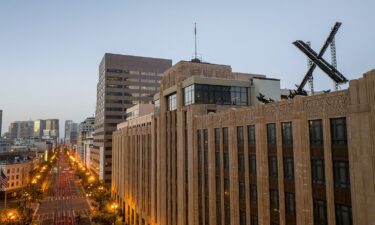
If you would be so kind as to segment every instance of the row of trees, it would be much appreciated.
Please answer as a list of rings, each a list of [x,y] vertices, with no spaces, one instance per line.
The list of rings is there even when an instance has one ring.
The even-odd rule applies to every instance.
[[[119,215],[118,205],[112,200],[108,185],[99,180],[94,176],[79,162],[75,159],[73,155],[66,151],[70,163],[72,167],[76,168],[76,174],[79,178],[86,195],[92,202],[91,207],[92,205],[91,221],[96,224],[101,224],[106,225],[116,223]],[[120,223],[122,221],[117,221]]]

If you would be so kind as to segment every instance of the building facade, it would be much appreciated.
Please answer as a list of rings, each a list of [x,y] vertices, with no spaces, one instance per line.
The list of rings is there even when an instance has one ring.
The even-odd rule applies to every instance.
[[[10,138],[13,139],[20,138],[25,139],[29,139],[33,137],[33,128],[34,124],[33,121],[16,121],[12,123],[11,123],[9,127]]]
[[[0,110],[0,137],[2,137],[2,112],[4,111]]]
[[[88,168],[90,168],[91,160],[91,156],[90,154],[93,147],[93,137],[95,118],[93,117],[89,117],[79,124],[78,131],[77,147],[78,157],[81,162]]]
[[[78,124],[73,122],[72,120],[68,120],[66,121],[65,122],[65,130],[64,141],[65,145],[70,146],[68,147],[72,148],[74,144],[75,145],[77,144],[78,126]]]
[[[41,119],[39,119],[34,121],[34,137],[37,138],[41,139],[43,135],[43,130],[47,129],[46,128],[46,121]]]
[[[97,87],[97,100],[95,120],[94,147],[91,152],[92,163],[90,168],[92,172],[99,176],[100,179],[108,183],[110,182],[111,178],[112,150],[112,132],[116,130],[116,125],[125,120],[126,115],[124,114],[127,108],[140,103],[147,103],[153,100],[153,95],[159,91],[160,82],[162,73],[167,69],[171,67],[171,60],[123,55],[105,53],[99,67],[99,81]]]
[[[2,187],[0,191],[11,191],[19,189],[27,185],[30,181],[30,177],[29,175],[30,171],[34,169],[34,166],[38,164],[38,159],[37,155],[30,156],[26,154],[8,153],[2,153],[0,156],[0,170],[3,170],[4,174],[8,177],[8,187]]]
[[[190,63],[184,68],[175,66],[165,73],[162,83],[161,92],[156,96],[155,115],[126,126],[119,126],[113,137],[114,148],[112,194],[117,200],[123,211],[128,224],[177,224],[181,225],[206,224],[231,224],[236,225],[253,224],[353,224],[357,225],[374,223],[375,190],[374,129],[375,110],[372,106],[375,102],[375,70],[366,73],[363,78],[351,81],[347,90],[305,97],[297,96],[293,100],[281,101],[269,104],[257,104],[249,106],[227,107],[216,104],[191,103],[191,90],[185,80],[197,73],[208,77],[213,74],[218,79],[222,68],[204,65],[194,65]],[[194,94],[199,99],[200,92]]]

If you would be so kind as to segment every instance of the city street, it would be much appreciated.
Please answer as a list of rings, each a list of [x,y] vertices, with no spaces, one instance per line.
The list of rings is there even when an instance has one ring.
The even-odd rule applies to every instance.
[[[33,220],[38,224],[47,225],[55,224],[56,225],[70,225],[77,224],[75,220],[76,216],[87,216],[89,213],[89,207],[74,170],[70,166],[64,154],[59,152],[58,160],[55,166],[49,175],[48,180],[47,188],[45,192],[46,196],[40,205]]]

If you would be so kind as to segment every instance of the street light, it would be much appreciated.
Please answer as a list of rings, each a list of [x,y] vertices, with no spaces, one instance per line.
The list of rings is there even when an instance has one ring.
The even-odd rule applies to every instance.
[[[112,211],[113,209],[114,215],[114,220],[113,224],[115,224],[117,217],[116,212],[117,214],[117,208],[120,206],[115,202],[111,204],[110,207]]]

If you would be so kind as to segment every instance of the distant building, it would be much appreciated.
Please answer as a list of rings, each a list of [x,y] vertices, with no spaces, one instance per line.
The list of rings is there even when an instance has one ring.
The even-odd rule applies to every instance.
[[[43,135],[43,130],[47,129],[46,128],[46,120],[39,119],[34,121],[34,137],[37,138],[41,139]]]
[[[67,120],[65,123],[65,131],[64,142],[68,147],[73,148],[73,146],[77,144],[77,140],[78,124],[73,122],[72,120]]]
[[[0,153],[3,152],[9,151],[13,143],[14,142],[10,139],[0,137]]]
[[[126,116],[125,112],[127,108],[140,103],[150,103],[153,99],[153,95],[159,91],[160,81],[162,77],[162,73],[166,70],[171,67],[172,61],[167,59],[152,58],[124,55],[106,53],[103,58],[99,66],[99,79],[97,87],[97,99],[95,119],[94,147],[91,152],[92,163],[90,168],[92,172],[99,176],[99,179],[109,183],[111,179],[112,149],[112,132],[116,130],[116,125],[121,122],[125,121]]]
[[[16,122],[12,122],[9,127],[10,138],[12,139],[21,138],[25,139],[29,139],[33,137],[34,124],[33,121],[14,121]]]
[[[91,160],[91,150],[93,147],[93,137],[95,118],[93,117],[88,117],[79,125],[78,130],[77,149],[79,160],[88,168],[90,168]]]
[[[2,110],[0,110],[0,138],[2,135]]]
[[[23,153],[17,152],[10,152],[6,153],[0,153],[0,170],[3,170],[4,174],[8,177],[8,187],[1,187],[1,191],[14,191],[23,187],[27,185],[30,181],[29,173],[39,162],[40,158],[36,152],[27,152]]]

